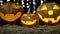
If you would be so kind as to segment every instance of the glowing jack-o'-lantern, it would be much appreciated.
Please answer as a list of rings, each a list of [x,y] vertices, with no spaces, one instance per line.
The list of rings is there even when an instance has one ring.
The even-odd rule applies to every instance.
[[[21,23],[24,27],[25,26],[31,27],[37,25],[39,21],[37,16],[35,14],[29,13],[31,14],[23,14],[21,18]]]
[[[4,20],[10,22],[17,20],[21,15],[23,11],[23,8],[21,6],[14,3],[10,3],[12,2],[8,3],[4,3],[0,8],[0,17]]]
[[[49,23],[53,24],[58,22],[60,19],[60,9],[59,5],[53,2],[54,3],[45,3],[38,7],[37,12],[37,14],[41,20],[47,24]]]

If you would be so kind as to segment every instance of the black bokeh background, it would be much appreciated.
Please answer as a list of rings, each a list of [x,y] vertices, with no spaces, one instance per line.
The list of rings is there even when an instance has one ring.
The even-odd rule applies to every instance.
[[[31,10],[30,10],[30,13],[33,13],[33,10],[35,10],[36,11],[37,7],[41,4],[41,0],[35,0],[36,5],[35,6],[36,7],[35,9],[33,8],[33,0],[30,0],[27,2],[27,0],[24,0],[24,5],[25,5],[25,7],[23,7],[24,8],[24,11],[26,13],[28,12],[28,9],[26,3],[32,2],[30,3],[30,8]],[[60,4],[60,0],[43,0],[43,3],[46,3],[46,2],[56,2],[57,3]],[[15,0],[15,3],[17,3],[18,2],[21,6],[23,5],[21,5],[23,3],[21,2],[22,0]],[[2,0],[3,1],[3,3],[6,3],[7,2],[7,0]],[[14,2],[14,0],[10,0],[10,2]],[[1,0],[0,0],[1,1]],[[1,3],[0,4],[1,4]]]
[[[27,13],[29,8],[30,8],[30,13],[33,13],[33,10],[35,10],[36,11],[37,8],[38,8],[38,6],[40,6],[41,3],[41,0],[35,0],[36,5],[35,6],[36,8],[34,9],[33,6],[35,5],[33,4],[33,0],[30,0],[28,2],[26,0],[24,0],[24,5],[25,5],[25,7],[23,7],[24,8],[24,13]],[[60,0],[47,0],[45,1],[43,0],[43,3],[46,3],[46,2],[56,2],[57,4],[60,4]],[[19,1],[15,0],[15,3],[17,3],[17,2],[22,6],[22,2],[21,2],[22,0],[19,0]],[[29,3],[30,6],[28,9],[26,3]],[[7,2],[7,0],[2,0],[3,2],[2,3],[6,3]],[[5,21],[4,20],[1,20],[2,22],[4,22],[3,24],[5,24]],[[14,2],[13,0],[10,0],[9,2]],[[1,2],[0,2],[0,6],[1,6]],[[18,25],[21,25],[18,23]],[[20,19],[17,19],[20,20]],[[1,0],[0,0],[1,1]],[[35,12],[36,13],[36,12]],[[18,21],[17,21],[18,22]]]

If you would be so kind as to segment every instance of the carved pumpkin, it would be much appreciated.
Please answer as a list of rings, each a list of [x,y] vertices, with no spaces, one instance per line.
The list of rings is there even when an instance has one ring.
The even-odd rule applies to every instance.
[[[47,23],[53,24],[57,23],[60,19],[60,9],[59,5],[53,2],[54,3],[45,3],[38,7],[37,12],[37,14],[42,21],[47,24],[49,24]]]
[[[12,22],[18,19],[21,15],[23,11],[23,8],[21,6],[14,3],[10,3],[12,2],[8,3],[4,3],[0,8],[0,17],[5,21]]]
[[[21,23],[23,26],[32,27],[38,24],[39,20],[37,16],[35,14],[29,13],[31,14],[23,14],[21,18]]]

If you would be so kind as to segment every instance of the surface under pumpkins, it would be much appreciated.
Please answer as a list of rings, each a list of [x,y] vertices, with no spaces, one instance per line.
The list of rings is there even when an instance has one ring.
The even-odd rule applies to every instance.
[[[21,26],[11,25],[8,24],[0,26],[0,34],[60,34],[60,24],[54,26],[46,25],[38,25],[35,27],[30,28]]]

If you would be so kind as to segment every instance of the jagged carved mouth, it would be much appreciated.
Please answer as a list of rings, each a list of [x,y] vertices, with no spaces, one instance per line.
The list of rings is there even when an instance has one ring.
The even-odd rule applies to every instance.
[[[36,19],[32,21],[27,21],[21,20],[21,22],[27,25],[31,25],[36,23]]]
[[[47,23],[50,21],[53,23],[55,23],[59,21],[60,20],[60,16],[59,16],[55,18],[48,18],[44,17],[38,13],[39,18],[43,21]]]

